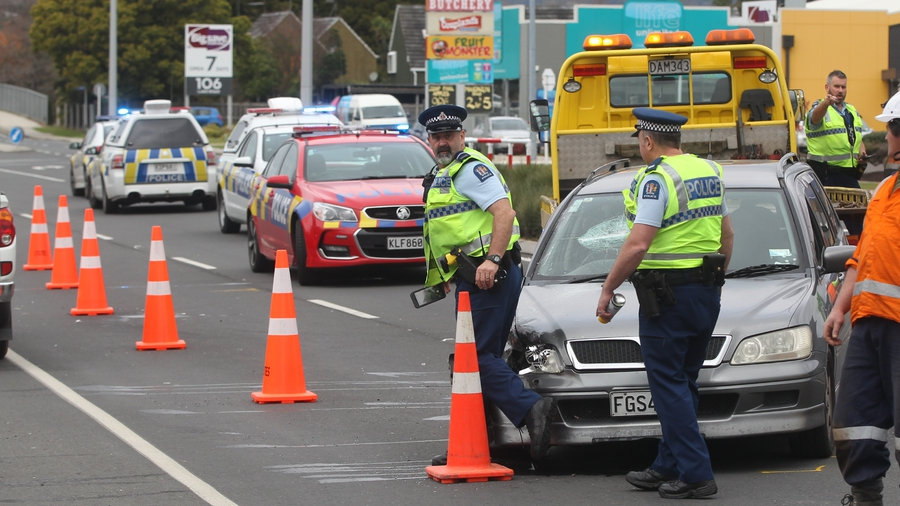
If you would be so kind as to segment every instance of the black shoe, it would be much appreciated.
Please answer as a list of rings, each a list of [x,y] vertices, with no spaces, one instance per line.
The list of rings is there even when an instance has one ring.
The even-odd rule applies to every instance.
[[[675,480],[661,484],[658,489],[659,495],[664,498],[676,499],[708,497],[717,493],[717,487],[715,481],[711,480],[695,483],[686,483],[679,480]]]
[[[433,466],[447,466],[447,453],[445,453],[432,457],[431,464]]]
[[[643,490],[658,490],[661,484],[674,480],[674,478],[665,476],[651,468],[648,468],[642,471],[631,471],[627,473],[625,478],[628,483]]]
[[[543,397],[533,405],[526,416],[525,421],[530,439],[530,454],[533,461],[537,461],[541,460],[545,457],[550,445],[550,438],[551,434],[550,427],[550,417],[554,404],[552,398],[547,397]]]

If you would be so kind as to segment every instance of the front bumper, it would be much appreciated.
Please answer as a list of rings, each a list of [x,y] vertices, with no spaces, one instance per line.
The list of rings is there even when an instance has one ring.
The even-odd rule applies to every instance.
[[[10,302],[14,294],[14,282],[10,281],[11,282],[0,282],[0,302]]]

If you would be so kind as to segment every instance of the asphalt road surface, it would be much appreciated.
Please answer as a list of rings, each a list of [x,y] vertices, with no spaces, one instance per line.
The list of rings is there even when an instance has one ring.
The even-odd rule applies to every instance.
[[[68,192],[68,142],[27,138],[18,149],[0,149],[0,189],[9,195],[17,226],[19,265],[14,302],[14,340],[0,371],[0,502],[34,504],[232,504],[255,505],[332,504],[655,504],[663,501],[654,493],[638,492],[623,481],[625,471],[647,467],[654,454],[653,441],[637,441],[578,448],[553,448],[549,469],[537,472],[523,459],[508,461],[515,471],[513,480],[439,485],[424,473],[431,456],[446,450],[451,398],[447,359],[454,346],[455,316],[449,299],[415,311],[407,294],[418,287],[423,277],[420,268],[337,273],[326,284],[306,288],[292,283],[307,388],[318,395],[317,403],[256,404],[250,395],[262,387],[273,274],[249,271],[245,234],[223,235],[218,231],[214,212],[168,204],[134,206],[115,216],[95,212],[106,296],[114,315],[72,317],[77,291],[45,289],[50,271],[25,271],[34,186],[42,185],[50,233],[54,236],[58,196]],[[723,504],[838,504],[848,488],[842,481],[834,459],[798,459],[789,455],[785,438],[773,437],[710,442],[719,493],[713,501]],[[151,227],[161,226],[179,337],[187,343],[184,350],[136,351],[135,342],[142,339]],[[68,195],[75,250],[80,253],[86,199]],[[886,504],[900,504],[896,463],[886,479]]]

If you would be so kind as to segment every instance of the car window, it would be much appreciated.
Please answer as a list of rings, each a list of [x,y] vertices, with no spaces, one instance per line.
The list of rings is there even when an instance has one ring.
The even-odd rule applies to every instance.
[[[406,115],[404,111],[400,106],[394,105],[385,105],[381,106],[372,106],[363,108],[363,117],[368,118],[380,118],[401,117],[405,117]]]
[[[292,181],[294,180],[297,168],[297,164],[298,152],[297,143],[293,142],[287,145],[288,147],[285,153],[284,157],[278,165],[277,171],[277,175],[286,175]]]
[[[85,148],[89,147],[89,144],[93,142],[95,136],[97,131],[97,125],[95,124],[89,129],[84,138],[82,142],[82,147]]]
[[[729,271],[756,265],[773,264],[799,264],[801,257],[798,245],[798,232],[795,228],[784,194],[780,189],[763,190],[759,189],[729,189],[726,193],[726,203],[734,229],[734,241],[732,257],[729,263]]]
[[[267,164],[262,173],[262,177],[268,178],[274,175],[277,175],[281,165],[283,162],[289,148],[289,144],[283,144],[276,152],[272,158]]]
[[[240,140],[242,132],[246,129],[248,125],[248,121],[238,121],[231,133],[227,139],[224,148],[227,149],[236,149]]]
[[[255,161],[256,154],[257,148],[257,143],[259,134],[255,131],[248,134],[238,151],[238,157],[249,157],[251,161]]]
[[[530,126],[525,121],[520,118],[492,118],[491,123],[491,128],[495,130],[530,130]]]
[[[200,145],[202,140],[193,123],[186,118],[166,118],[162,119],[135,121],[127,139],[126,146],[130,149],[161,148],[175,148]]]
[[[283,132],[281,133],[271,133],[263,135],[262,158],[267,161],[283,143],[291,138],[292,134],[289,132]]]
[[[327,169],[322,175],[306,176],[310,181],[338,181],[368,179],[399,178],[422,178],[434,165],[435,161],[425,147],[417,142],[365,142],[350,144],[324,144],[308,148],[307,158],[313,154],[322,155]]]

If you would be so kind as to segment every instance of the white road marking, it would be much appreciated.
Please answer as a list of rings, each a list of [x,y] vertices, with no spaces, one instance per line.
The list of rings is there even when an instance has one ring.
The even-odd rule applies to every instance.
[[[403,462],[345,463],[318,463],[269,466],[265,469],[281,473],[299,475],[304,478],[313,479],[321,483],[342,483],[357,482],[390,481],[416,479],[423,479],[424,467],[430,462],[426,461],[401,461]]]
[[[158,449],[122,423],[95,405],[52,376],[10,349],[7,356],[9,360],[61,398],[90,417],[154,464],[167,474],[184,485],[199,497],[211,505],[236,505],[236,504],[167,455]]]
[[[351,315],[366,319],[378,319],[378,316],[373,315],[359,311],[326,301],[319,299],[307,299],[309,302],[326,307],[340,311],[344,312]]]
[[[113,239],[113,237],[97,233],[97,235],[96,233],[97,238],[102,239],[108,241],[112,241]]]
[[[23,176],[30,177],[38,179],[62,183],[67,181],[59,178],[29,173],[0,168],[0,172],[5,173]]]
[[[198,267],[203,269],[210,270],[216,270],[216,267],[208,264],[206,264],[189,259],[182,257],[172,257],[174,260],[190,265]]]

